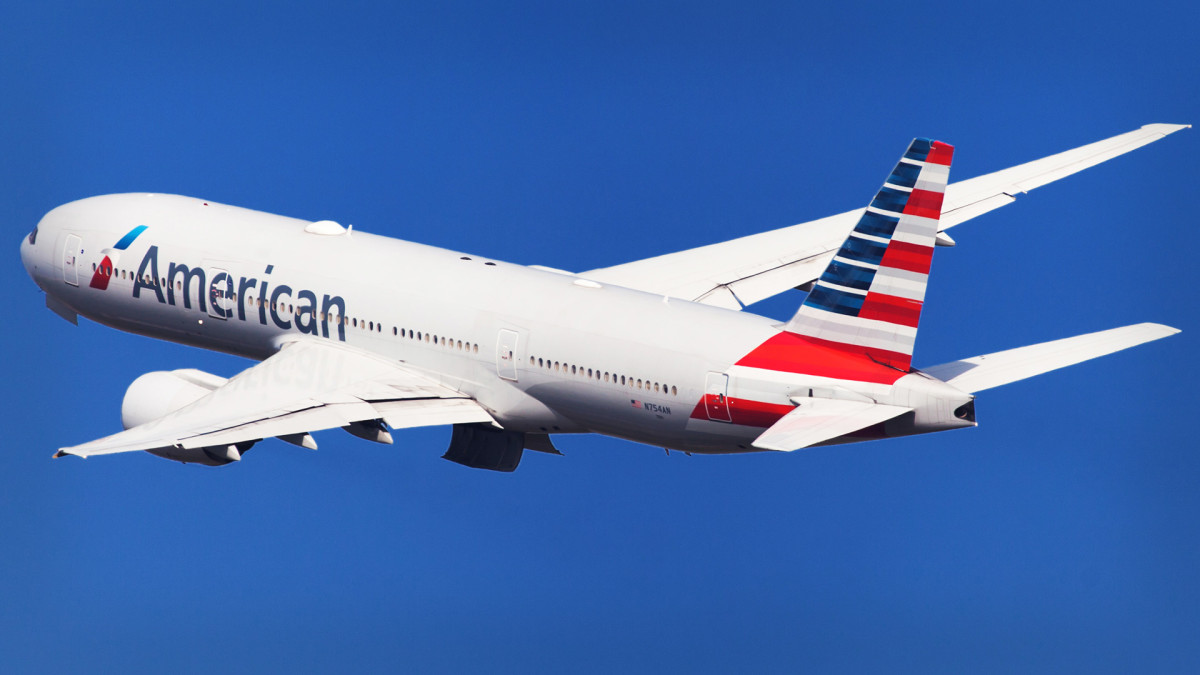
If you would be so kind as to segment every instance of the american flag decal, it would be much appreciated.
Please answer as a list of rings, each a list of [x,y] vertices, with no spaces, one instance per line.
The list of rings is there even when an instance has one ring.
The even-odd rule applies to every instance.
[[[639,409],[643,407],[641,402],[637,400],[632,400],[631,398],[631,404],[633,408],[639,408]]]

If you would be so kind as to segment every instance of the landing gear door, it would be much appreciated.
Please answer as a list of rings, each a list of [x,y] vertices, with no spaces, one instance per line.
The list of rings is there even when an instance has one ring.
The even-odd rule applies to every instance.
[[[496,354],[498,375],[503,379],[514,381],[518,380],[517,366],[516,362],[519,334],[513,330],[503,329],[499,331]]]
[[[709,420],[724,422],[731,422],[727,393],[728,385],[728,375],[723,373],[709,372],[706,377],[705,398],[705,406]]]
[[[66,283],[73,286],[78,286],[78,271],[79,257],[82,251],[82,240],[79,236],[72,234],[66,235],[63,251],[63,278]]]

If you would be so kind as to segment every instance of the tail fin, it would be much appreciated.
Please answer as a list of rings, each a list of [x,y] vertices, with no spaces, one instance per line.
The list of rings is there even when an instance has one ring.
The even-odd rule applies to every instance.
[[[861,352],[876,361],[904,371],[909,370],[953,152],[951,145],[918,137],[911,144],[785,330],[841,348]]]

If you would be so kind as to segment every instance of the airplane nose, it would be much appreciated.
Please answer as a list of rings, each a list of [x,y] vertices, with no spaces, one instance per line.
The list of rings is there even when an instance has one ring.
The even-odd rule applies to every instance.
[[[24,266],[28,274],[33,278],[34,272],[33,249],[35,245],[31,240],[37,236],[31,233],[23,238],[20,248],[20,255]]]

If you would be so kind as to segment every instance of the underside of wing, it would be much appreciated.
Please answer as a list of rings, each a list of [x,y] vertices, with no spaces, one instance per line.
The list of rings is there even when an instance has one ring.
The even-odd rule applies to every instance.
[[[826,218],[701,247],[581,273],[588,279],[735,310],[816,280],[864,212],[864,208]],[[940,227],[941,231],[1015,201],[1016,196],[1151,143],[1190,125],[1151,124],[1126,133],[1014,167],[950,184],[945,191]],[[943,235],[938,243],[953,243]]]
[[[911,408],[879,404],[871,402],[831,399],[807,398],[800,400],[795,408],[760,435],[751,445],[767,450],[790,451],[807,447],[853,433],[869,426],[883,422],[910,411]]]
[[[493,422],[492,416],[473,399],[403,364],[343,345],[314,340],[299,340],[285,345],[279,352],[221,384],[193,402],[159,418],[95,441],[61,449],[56,456],[68,454],[85,456],[167,448],[188,449],[235,445],[271,437],[303,435],[308,432],[380,420],[396,428],[447,424]]]

